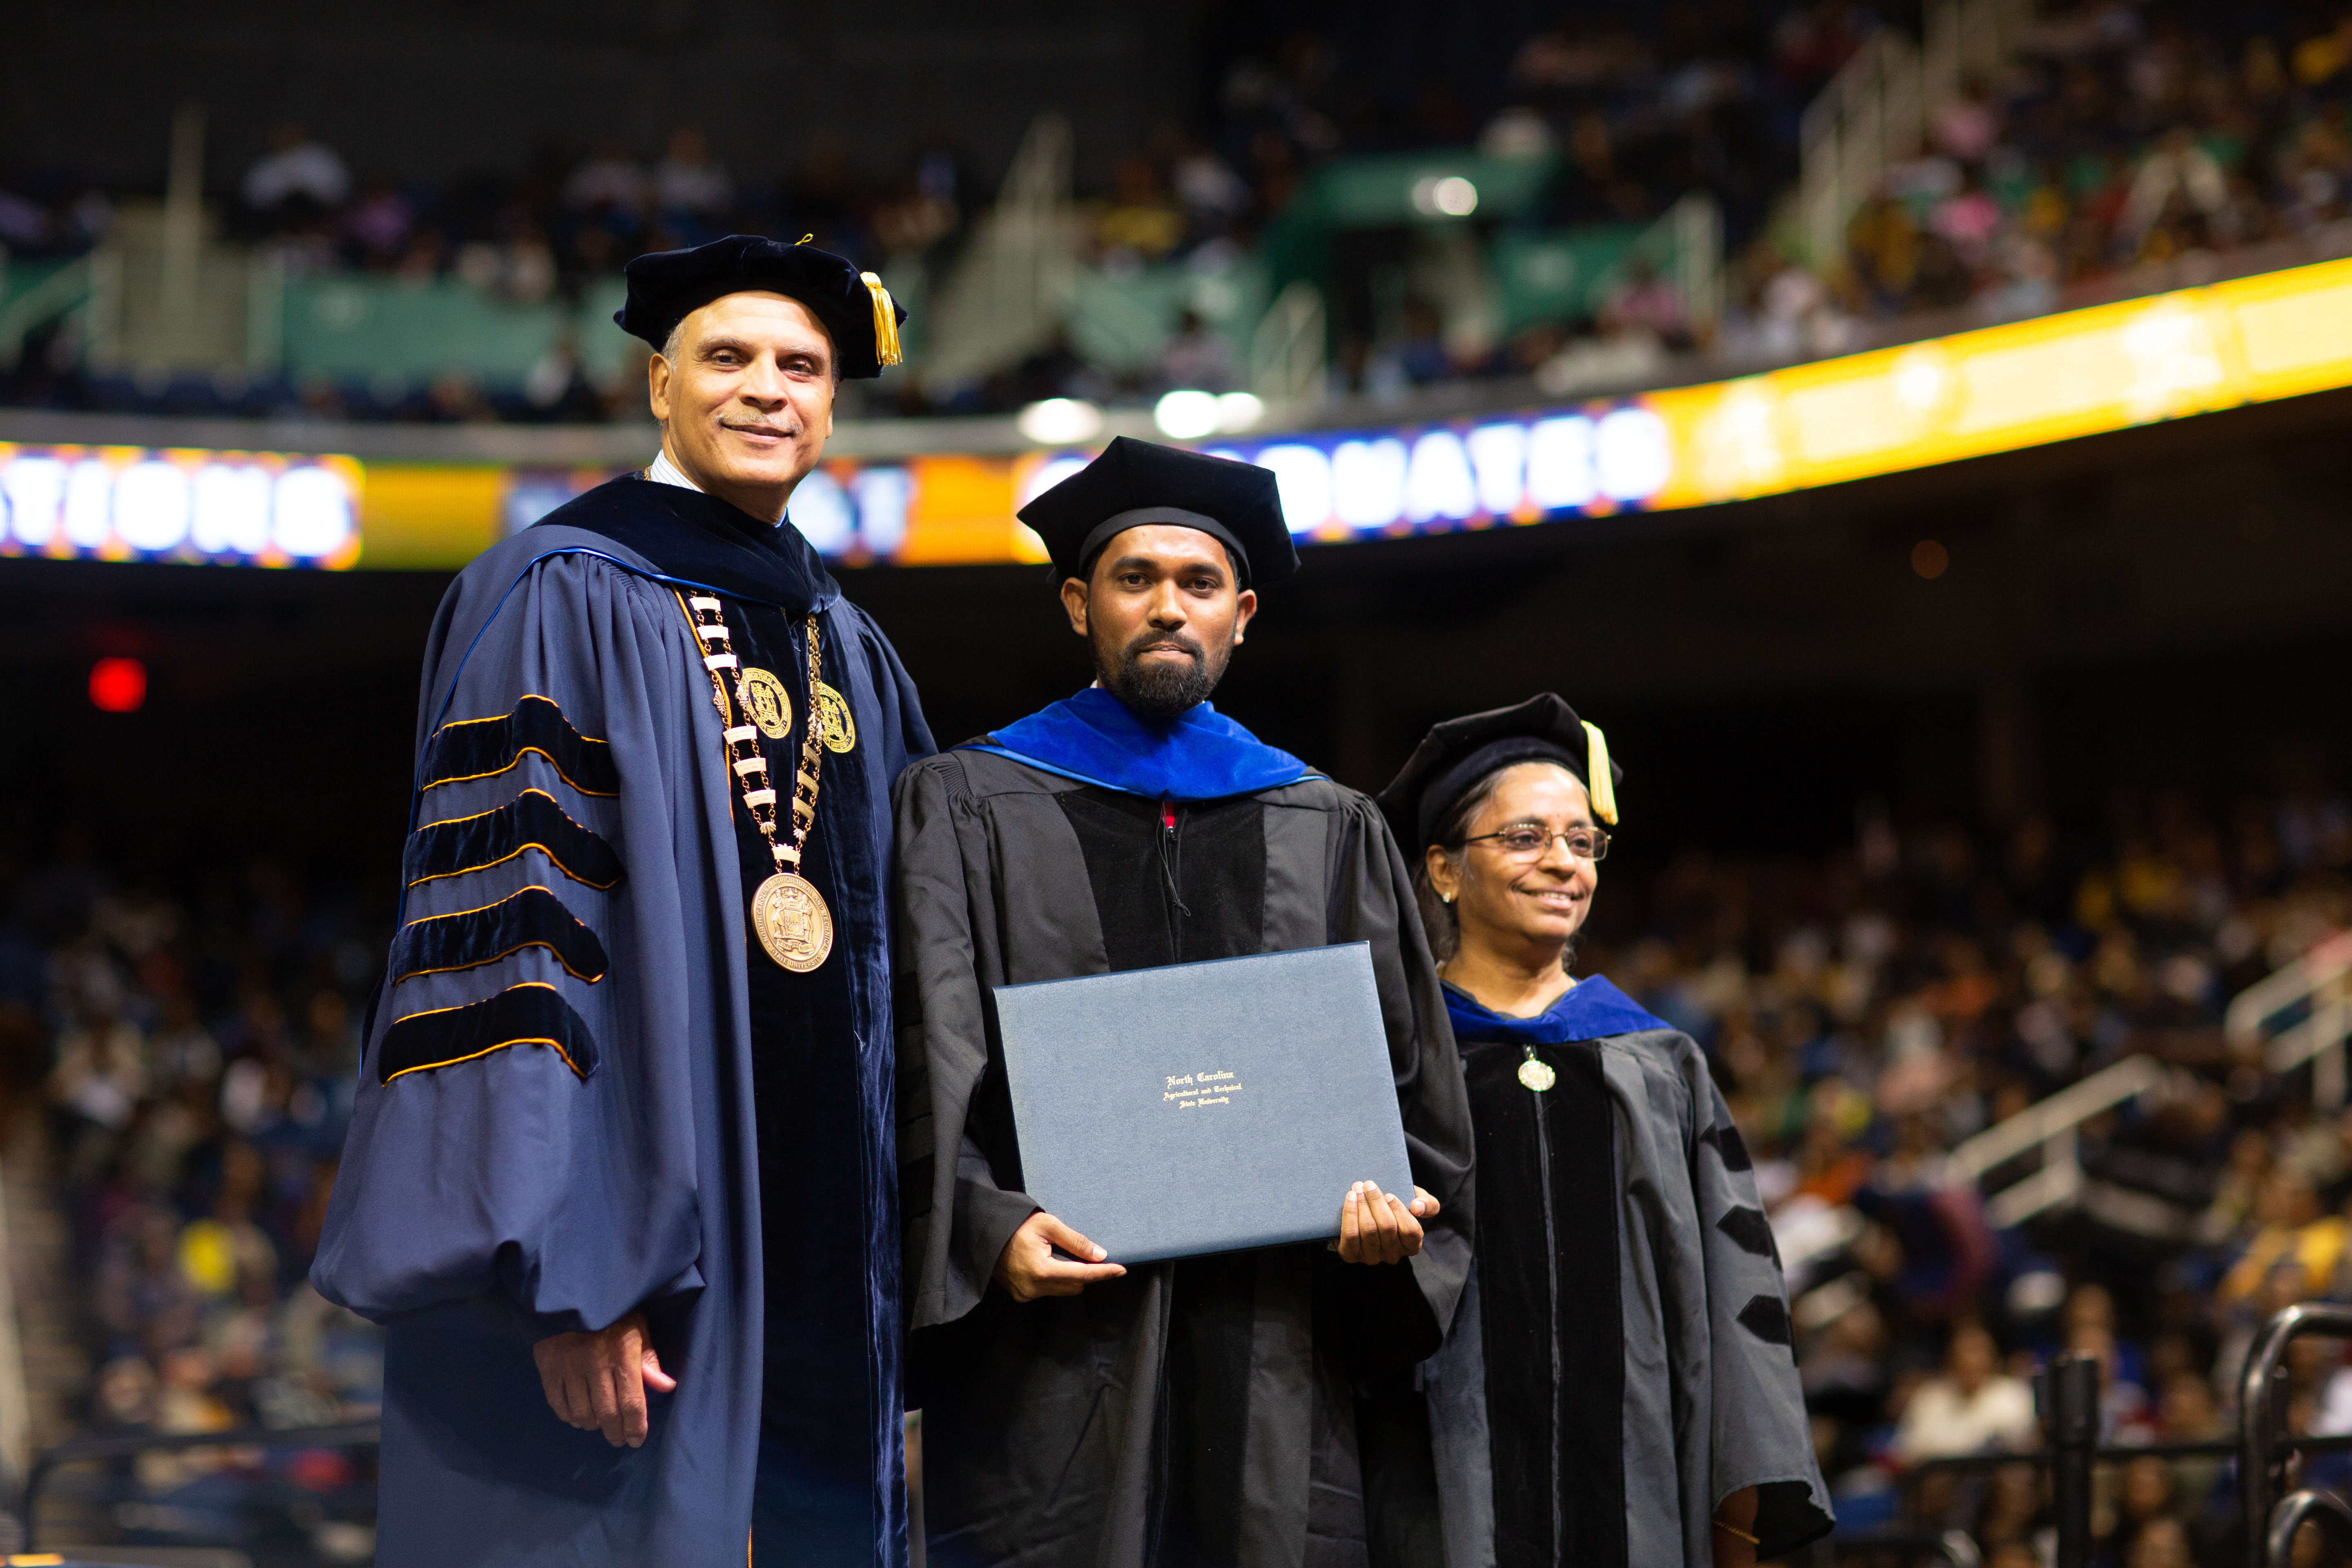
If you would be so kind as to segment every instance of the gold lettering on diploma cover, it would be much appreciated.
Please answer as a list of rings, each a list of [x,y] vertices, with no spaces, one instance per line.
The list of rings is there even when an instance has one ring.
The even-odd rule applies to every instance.
[[[1230,1104],[1232,1096],[1242,1091],[1244,1087],[1233,1072],[1225,1070],[1202,1070],[1181,1075],[1166,1075],[1162,1103],[1172,1103],[1179,1110]]]
[[[753,667],[744,668],[739,690],[740,700],[761,731],[772,740],[788,736],[792,728],[791,705],[788,691],[777,676],[763,668]]]

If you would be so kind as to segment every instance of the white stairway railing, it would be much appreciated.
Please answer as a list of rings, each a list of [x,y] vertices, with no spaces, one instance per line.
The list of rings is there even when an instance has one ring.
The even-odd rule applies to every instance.
[[[2039,1147],[2042,1155],[2039,1170],[1986,1197],[1986,1214],[1993,1225],[2005,1228],[2074,1198],[2084,1183],[2077,1145],[2078,1128],[2084,1121],[2161,1087],[2168,1071],[2152,1058],[2137,1054],[2112,1065],[1960,1144],[1951,1154],[1948,1167],[1956,1177],[1975,1182],[2004,1163]]]
[[[2266,1070],[2277,1075],[2311,1063],[2314,1107],[2332,1112],[2344,1105],[2347,1093],[2347,1040],[2352,1034],[2352,931],[2323,940],[2297,960],[2242,993],[2231,1002],[2225,1016],[2224,1035],[2234,1055],[2250,1057],[2259,1048]],[[2291,1013],[2298,1016],[2282,1024],[2281,1016]]]
[[[2149,1056],[2126,1058],[1961,1143],[1951,1154],[1948,1168],[1956,1178],[1977,1183],[2006,1163],[2039,1148],[2039,1169],[1985,1195],[1987,1216],[1998,1226],[2008,1227],[2076,1198],[2084,1181],[2076,1144],[2083,1122],[2143,1096],[2163,1091],[2176,1074]],[[2259,1054],[2264,1070],[2275,1076],[2311,1064],[2314,1104],[2323,1110],[2337,1110],[2347,1100],[2347,1040],[2352,1040],[2352,931],[2336,934],[2234,998],[2225,1015],[2224,1034],[2233,1056],[2244,1061]]]
[[[1641,258],[1672,285],[1682,302],[1685,318],[1695,331],[1710,328],[1720,319],[1725,289],[1724,229],[1720,208],[1714,197],[1704,192],[1690,192],[1657,219],[1632,245],[1622,258],[1607,267],[1594,280],[1592,296],[1601,299],[1625,283],[1631,260]]]
[[[1805,110],[1801,123],[1801,214],[1811,262],[1819,268],[1842,258],[1845,224],[1876,187],[1886,165],[1914,156],[1923,145],[1928,117],[1937,106],[1956,96],[1971,77],[1989,77],[2011,56],[2032,18],[2032,0],[1929,0],[1922,42],[1916,45],[1889,26],[1875,32]]]
[[[964,256],[942,289],[919,368],[926,378],[951,384],[971,380],[1005,367],[1046,344],[1065,318],[1075,279],[1079,235],[1072,198],[1072,131],[1066,118],[1048,110],[1037,115],[1012,162],[994,206],[980,219]]]

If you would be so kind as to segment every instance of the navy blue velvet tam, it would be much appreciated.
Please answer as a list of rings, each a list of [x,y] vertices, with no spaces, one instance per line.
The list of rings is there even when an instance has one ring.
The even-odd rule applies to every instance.
[[[1206,532],[1225,545],[1244,589],[1277,583],[1297,570],[1298,557],[1282,511],[1274,473],[1254,465],[1120,436],[1087,467],[1035,498],[1017,515],[1045,541],[1058,580],[1087,577],[1104,547],[1121,531],[1148,524],[1171,524]]]
[[[614,319],[624,330],[661,350],[674,328],[691,311],[724,295],[746,291],[772,291],[799,300],[819,318],[832,337],[843,377],[869,379],[901,359],[898,328],[906,316],[874,273],[862,273],[851,260],[807,244],[789,245],[766,237],[735,235],[694,248],[641,255],[626,264],[627,300]]]
[[[1618,819],[1615,794],[1624,771],[1611,759],[1604,735],[1556,694],[1546,691],[1511,707],[1465,715],[1433,726],[1377,801],[1409,859],[1428,847],[1446,814],[1478,784],[1499,769],[1522,762],[1550,761],[1567,768],[1586,787],[1597,819],[1612,826]]]

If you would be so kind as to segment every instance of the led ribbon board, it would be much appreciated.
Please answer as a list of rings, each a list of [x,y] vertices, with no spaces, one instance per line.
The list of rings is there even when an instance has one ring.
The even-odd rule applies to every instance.
[[[2336,260],[1727,380],[1580,405],[1385,428],[1267,435],[1203,447],[1273,470],[1292,530],[1307,542],[1333,542],[1702,505],[1846,481],[2352,384],[2352,262]],[[614,472],[612,468],[552,469],[131,448],[0,447],[0,554],[256,564],[451,569]],[[822,553],[847,563],[932,564],[1043,562],[1042,545],[1013,515],[1028,499],[1084,464],[1090,453],[1055,450],[1015,457],[930,454],[887,461],[830,460],[802,482],[791,518]]]
[[[0,443],[0,555],[281,567],[348,568],[360,557],[363,478],[361,465],[347,458],[128,447],[27,447]]]
[[[1720,383],[1654,393],[1641,400],[1664,420],[1674,454],[1674,473],[1645,503],[1657,508],[1701,505],[1871,477],[2352,384],[2352,261],[2335,261],[2026,321]]]

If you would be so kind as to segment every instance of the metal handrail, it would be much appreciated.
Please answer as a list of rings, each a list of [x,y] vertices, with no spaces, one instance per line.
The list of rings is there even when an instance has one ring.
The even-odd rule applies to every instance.
[[[1948,1167],[1958,1176],[1973,1182],[2003,1163],[2039,1146],[2043,1153],[2042,1168],[1990,1197],[1986,1208],[1988,1218],[1998,1227],[2011,1226],[2072,1198],[2083,1183],[2075,1134],[2082,1122],[2158,1088],[2166,1081],[2167,1071],[2152,1056],[2136,1055],[2117,1062],[1959,1144],[1948,1158]]]
[[[2301,956],[2237,994],[2227,1006],[2224,1023],[2224,1035],[2231,1045],[2249,1045],[2258,1037],[2264,1020],[2306,998],[2321,984],[2352,971],[2352,931],[2339,932],[2314,945]]]
[[[2094,1449],[2092,1458],[2099,1465],[2125,1464],[2139,1458],[2238,1458],[2243,1448],[2238,1437],[2208,1440],[2105,1445]],[[1988,1451],[1923,1459],[1902,1469],[1899,1482],[1907,1486],[1934,1473],[1994,1470],[2013,1464],[2047,1465],[2051,1455],[2047,1447]],[[2352,1452],[2352,1434],[2303,1435],[2281,1438],[2274,1446],[2281,1453],[2304,1454]]]
[[[149,1452],[174,1452],[205,1447],[238,1447],[278,1448],[362,1447],[381,1442],[381,1423],[372,1421],[302,1428],[240,1428],[224,1431],[169,1434],[133,1432],[79,1438],[45,1449],[34,1458],[26,1481],[22,1507],[23,1550],[28,1554],[36,1550],[37,1497],[50,1473],[63,1465],[128,1457]]]
[[[1712,327],[1721,314],[1725,266],[1722,215],[1718,203],[1703,190],[1687,193],[1643,232],[1622,256],[1601,269],[1592,282],[1591,298],[1603,299],[1624,284],[1631,261],[1639,256],[1670,281],[1681,301],[1685,321],[1695,329]]]
[[[49,319],[85,301],[92,289],[92,259],[85,255],[67,264],[0,310],[0,367],[13,368],[20,355],[26,337],[35,328]]]
[[[2245,1568],[2289,1568],[2285,1554],[2297,1530],[2315,1520],[2345,1532],[2346,1544],[2352,1547],[2352,1508],[2330,1492],[2305,1489],[2279,1500],[2285,1463],[2292,1456],[2352,1452],[2352,1434],[2290,1436],[2281,1430],[2283,1413],[2277,1399],[2286,1347],[2300,1336],[2319,1335],[2352,1340],[2352,1306],[2309,1301],[2290,1307],[2269,1318],[2254,1337],[2241,1374],[2238,1436],[2232,1440],[2093,1446],[2086,1440],[2080,1387],[2061,1388],[2070,1372],[2083,1382],[2076,1358],[2058,1357],[2038,1380],[2037,1397],[2051,1440],[2040,1448],[1946,1456],[1922,1461],[1906,1469],[1899,1483],[1906,1494],[1924,1479],[1937,1473],[1992,1470],[2021,1462],[2049,1468],[2061,1517],[2060,1563],[2087,1548],[2087,1518],[2076,1518],[2070,1531],[2066,1513],[2070,1500],[2077,1514],[2086,1514],[2092,1465],[2125,1463],[2139,1458],[2236,1458]],[[1864,1551],[1870,1537],[1855,1537],[1854,1553]]]
[[[2266,1538],[2268,1568],[2288,1568],[2292,1562],[2294,1538],[2305,1523],[2316,1521],[2334,1528],[2340,1545],[2352,1548],[2352,1506],[2332,1491],[2305,1489],[2281,1500],[2271,1517]]]
[[[1960,1174],[1974,1178],[2046,1141],[2050,1136],[2146,1092],[2164,1080],[2164,1068],[2151,1056],[2134,1055],[2099,1071],[1958,1145],[1948,1157],[1950,1166]]]
[[[2234,1049],[2242,1052],[2260,1043],[2268,1071],[2284,1074],[2309,1062],[2313,1068],[2312,1097],[2315,1106],[2326,1110],[2339,1108],[2347,1098],[2347,1043],[2352,1037],[2352,931],[2335,934],[2233,998],[2225,1013],[2224,1037]],[[2301,1005],[2309,1007],[2304,1018],[2264,1037],[2270,1019]]]
[[[2279,1441],[2282,1415],[2273,1397],[2283,1379],[2282,1363],[2286,1347],[2296,1338],[2314,1333],[2352,1340],[2352,1307],[2315,1302],[2290,1306],[2264,1322],[2250,1348],[2241,1380],[2239,1484],[2246,1568],[2264,1568],[2264,1552],[2273,1501],[2283,1479],[2284,1455],[2295,1446]]]
[[[1966,1531],[1953,1529],[1938,1532],[1891,1532],[1834,1536],[1830,1541],[1833,1556],[1843,1558],[1882,1556],[1890,1552],[1900,1554],[1906,1562],[1924,1557],[1933,1557],[1948,1568],[1979,1568],[1982,1560],[1979,1546]]]

